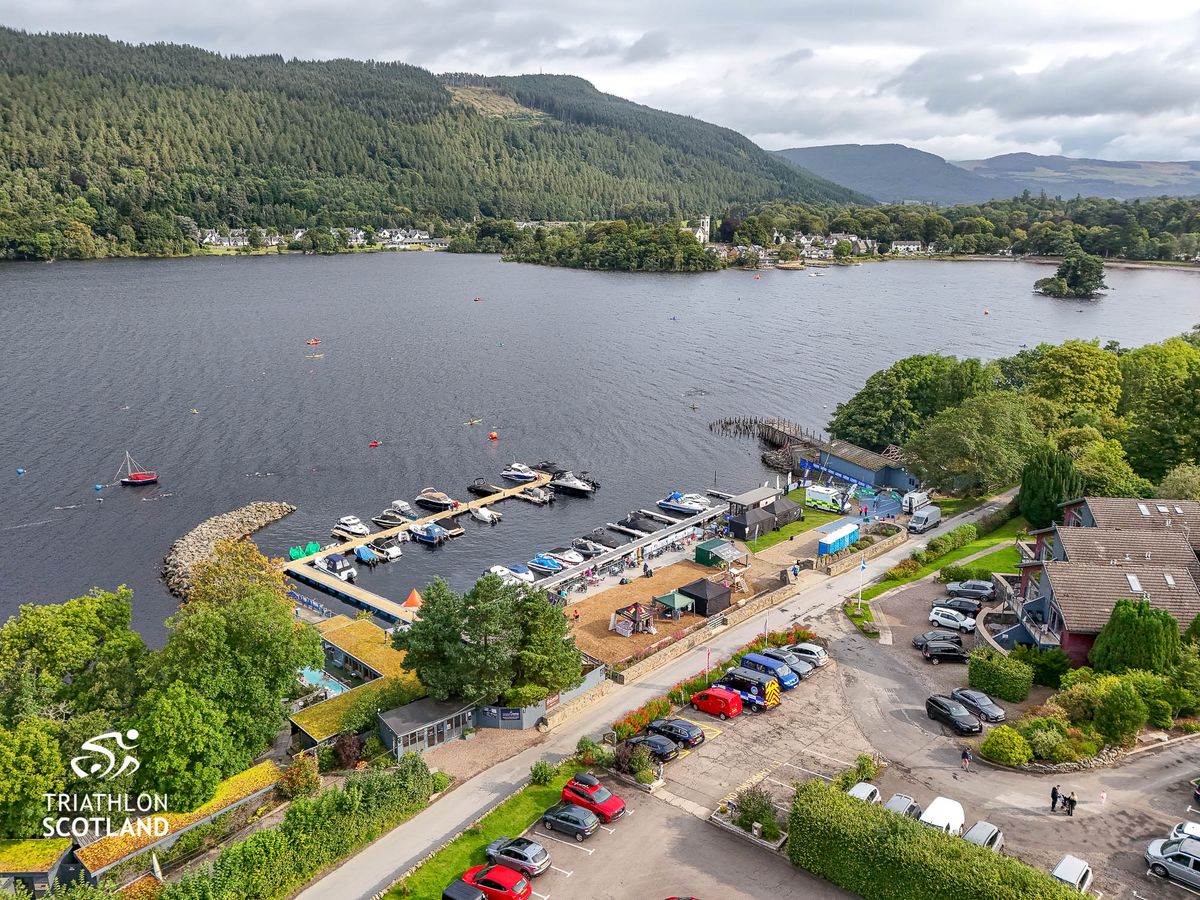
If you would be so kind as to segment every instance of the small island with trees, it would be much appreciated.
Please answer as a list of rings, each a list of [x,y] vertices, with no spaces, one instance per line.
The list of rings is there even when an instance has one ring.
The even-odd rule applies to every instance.
[[[1053,276],[1035,281],[1035,290],[1045,295],[1060,298],[1094,299],[1101,290],[1108,288],[1104,281],[1104,263],[1101,257],[1089,254],[1078,247],[1065,255]]]

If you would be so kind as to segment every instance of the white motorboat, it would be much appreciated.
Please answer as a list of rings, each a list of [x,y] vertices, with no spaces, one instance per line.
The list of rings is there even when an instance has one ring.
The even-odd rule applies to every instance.
[[[502,517],[502,514],[485,506],[477,506],[470,509],[470,515],[477,520],[489,525],[493,525],[499,522]]]
[[[663,510],[688,515],[695,515],[709,508],[711,503],[701,494],[673,492],[666,497],[658,501],[657,505]]]
[[[550,486],[556,490],[580,496],[589,496],[593,494],[595,489],[593,484],[583,480],[570,471],[562,471],[550,482]]]
[[[539,554],[528,561],[527,565],[533,570],[545,574],[556,574],[562,571],[564,567],[559,561],[545,554]]]
[[[503,478],[520,482],[529,482],[537,479],[537,473],[529,467],[521,463],[515,461],[503,470],[501,474]]]
[[[371,519],[372,522],[381,528],[389,529],[401,526],[406,524],[412,520],[389,508],[382,511]]]
[[[544,505],[553,502],[555,498],[555,494],[542,488],[529,486],[522,490],[517,496],[521,497],[537,505]]]
[[[345,582],[353,582],[357,577],[357,571],[346,557],[340,554],[332,554],[328,556],[319,558],[313,562],[314,567]]]
[[[532,584],[535,580],[535,576],[529,567],[523,564],[513,564],[508,566],[500,567],[505,569],[521,582]]]
[[[337,528],[351,534],[358,536],[364,536],[370,534],[370,529],[355,515],[341,517],[337,522]]]
[[[510,570],[506,566],[494,565],[489,568],[486,574],[497,575],[507,585],[518,585],[524,583]]]
[[[387,561],[393,561],[402,557],[402,551],[400,547],[400,541],[394,536],[388,537],[378,538],[369,542],[368,547]],[[406,532],[404,537],[408,538]]]
[[[572,541],[572,548],[586,558],[591,558],[603,554],[607,548],[587,538],[578,538]]]
[[[397,513],[407,519],[415,519],[419,517],[417,513],[410,503],[404,500],[393,500],[390,506],[391,510]]]
[[[585,561],[583,555],[576,550],[566,547],[557,547],[546,552],[547,555],[563,563],[568,566],[572,566],[581,564]]]

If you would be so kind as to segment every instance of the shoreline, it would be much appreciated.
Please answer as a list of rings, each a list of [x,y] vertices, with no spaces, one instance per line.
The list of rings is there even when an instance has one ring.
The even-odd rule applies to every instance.
[[[237,509],[208,518],[173,542],[164,558],[162,570],[162,579],[170,593],[181,600],[186,600],[191,590],[191,576],[194,566],[210,557],[218,541],[229,539],[242,539],[295,512],[298,507],[282,501],[254,501]]]

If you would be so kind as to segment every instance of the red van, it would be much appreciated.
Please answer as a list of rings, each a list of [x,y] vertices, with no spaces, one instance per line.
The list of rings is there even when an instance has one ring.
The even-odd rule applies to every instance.
[[[694,710],[705,712],[717,716],[722,720],[739,715],[742,711],[743,704],[742,699],[737,693],[720,687],[711,687],[693,695],[691,699],[691,705]]]

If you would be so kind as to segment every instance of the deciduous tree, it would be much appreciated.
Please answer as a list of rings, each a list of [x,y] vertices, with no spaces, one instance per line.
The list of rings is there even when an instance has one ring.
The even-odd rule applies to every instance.
[[[235,758],[230,737],[225,728],[226,717],[222,709],[184,683],[176,681],[151,691],[140,704],[139,727],[139,767],[137,781],[141,791],[168,795],[171,810],[181,811],[191,810],[209,800],[222,778],[235,772],[241,761]]]

